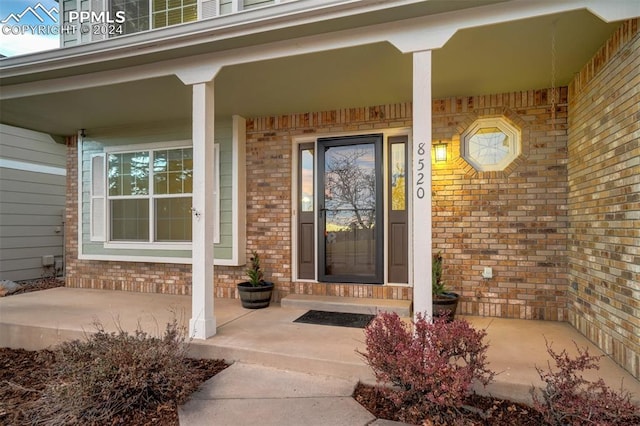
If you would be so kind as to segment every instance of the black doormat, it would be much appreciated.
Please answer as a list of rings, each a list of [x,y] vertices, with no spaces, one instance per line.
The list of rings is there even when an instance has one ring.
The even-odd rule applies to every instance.
[[[358,328],[365,328],[375,316],[368,314],[347,313],[310,310],[295,320],[293,321],[295,322],[319,325],[336,326]]]

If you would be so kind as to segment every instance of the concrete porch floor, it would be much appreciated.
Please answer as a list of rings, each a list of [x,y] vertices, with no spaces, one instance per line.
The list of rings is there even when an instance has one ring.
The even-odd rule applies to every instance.
[[[294,371],[359,380],[371,383],[375,382],[373,375],[355,350],[364,350],[364,337],[361,329],[300,324],[292,321],[307,311],[303,309],[285,308],[273,303],[268,309],[252,310],[241,308],[239,300],[215,299],[215,312],[217,323],[217,335],[205,341],[192,340],[190,350],[194,357],[218,358]],[[138,325],[152,334],[161,334],[174,316],[187,325],[190,314],[190,297],[68,288],[64,287],[0,298],[0,346],[33,350],[46,348],[68,339],[82,338],[85,332],[92,332],[95,320],[100,321],[106,330],[115,331],[118,326],[127,331],[134,331]],[[575,353],[574,340],[579,347],[588,347],[591,354],[603,354],[567,323],[489,318],[468,316],[464,317],[477,328],[486,328],[490,345],[488,355],[489,367],[498,374],[494,383],[485,390],[492,395],[529,402],[529,387],[541,384],[534,366],[546,367],[549,359],[545,345],[545,337],[557,352],[564,348],[570,353]],[[622,382],[636,402],[640,402],[640,382],[606,357],[600,361],[600,370],[587,372],[583,375],[591,381],[601,376],[612,388],[619,390]]]

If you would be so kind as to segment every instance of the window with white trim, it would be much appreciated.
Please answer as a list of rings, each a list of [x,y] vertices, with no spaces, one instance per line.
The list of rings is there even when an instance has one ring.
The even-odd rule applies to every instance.
[[[521,154],[521,130],[502,117],[478,118],[461,136],[461,156],[478,171],[502,171]]]
[[[118,16],[117,12],[124,12],[125,18],[124,22],[116,27],[118,28],[122,27],[123,31],[115,34],[109,34],[112,36],[124,34],[129,34],[146,30],[165,27],[197,20],[197,0],[110,0],[110,9],[113,16]]]
[[[175,148],[170,149],[115,153],[109,153],[107,159],[107,174],[110,241],[179,242],[191,241],[191,217],[193,170],[192,148]]]
[[[152,11],[153,15],[152,20],[152,28],[160,28],[197,20],[197,0],[152,0]]]
[[[130,34],[142,31],[147,31],[150,27],[150,12],[151,6],[149,0],[110,0],[110,11],[112,17],[117,17],[119,12],[121,15],[123,11],[125,15],[124,22],[113,27],[123,30],[120,32],[115,32],[108,36],[115,36],[125,34]]]
[[[154,244],[191,242],[192,234],[193,148],[184,146],[153,149],[141,149],[117,151],[110,150],[104,154],[93,156],[91,160],[91,241],[105,241],[111,243],[137,243]],[[219,172],[219,145],[215,144],[214,185],[215,191],[213,195],[216,222],[214,226],[214,243],[219,242],[219,213],[220,209]]]

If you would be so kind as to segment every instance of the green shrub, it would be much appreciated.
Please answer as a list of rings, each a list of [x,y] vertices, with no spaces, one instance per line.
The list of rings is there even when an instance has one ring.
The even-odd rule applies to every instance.
[[[113,424],[115,419],[121,419],[133,410],[146,411],[168,401],[183,403],[194,389],[189,380],[190,372],[185,362],[187,347],[185,343],[185,330],[174,321],[168,324],[162,337],[154,337],[139,329],[130,334],[121,329],[117,332],[106,332],[101,324],[96,324],[97,332],[87,336],[85,340],[76,340],[63,343],[54,350],[56,360],[53,373],[41,397],[26,415],[32,424],[60,425],[77,424]]]

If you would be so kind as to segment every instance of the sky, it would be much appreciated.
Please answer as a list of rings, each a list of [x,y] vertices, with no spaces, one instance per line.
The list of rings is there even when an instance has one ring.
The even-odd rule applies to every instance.
[[[59,48],[58,20],[59,4],[54,0],[0,0],[0,54],[9,57],[46,50]],[[31,10],[35,10],[40,19],[34,14]],[[50,12],[50,16],[46,12]]]

